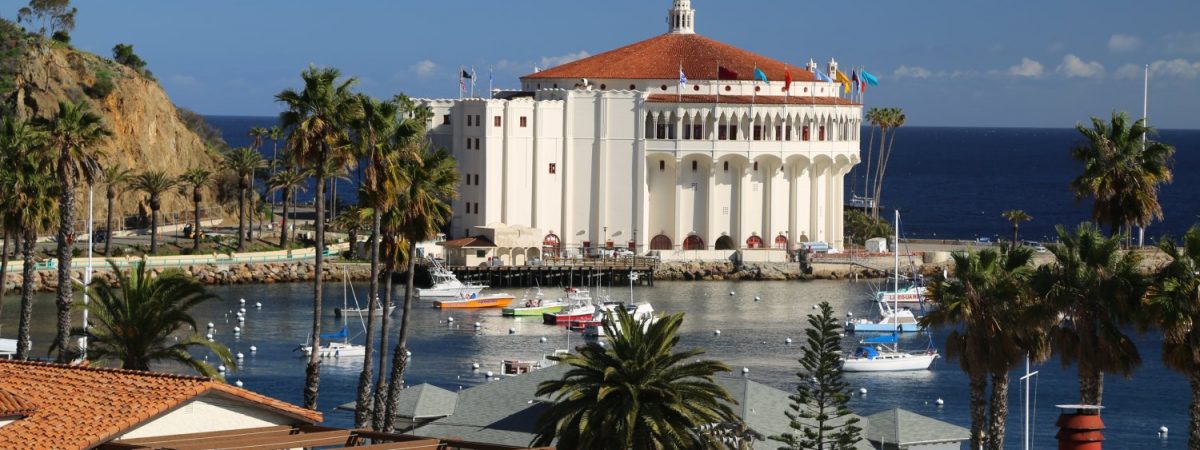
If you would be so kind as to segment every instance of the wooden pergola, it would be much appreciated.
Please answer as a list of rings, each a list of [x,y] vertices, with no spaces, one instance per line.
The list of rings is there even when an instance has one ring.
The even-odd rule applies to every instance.
[[[278,450],[302,448],[321,448],[327,450],[353,449],[358,450],[508,450],[524,448],[447,439],[427,438],[401,434],[383,433],[366,430],[343,429],[311,425],[269,427],[117,440],[98,446],[102,450]],[[532,450],[554,450],[554,447],[537,447]]]

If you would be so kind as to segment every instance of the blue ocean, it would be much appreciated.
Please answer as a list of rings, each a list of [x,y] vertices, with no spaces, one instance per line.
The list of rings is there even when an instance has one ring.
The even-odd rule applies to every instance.
[[[1022,209],[1034,218],[1020,225],[1023,238],[1053,241],[1057,224],[1074,225],[1090,219],[1090,204],[1076,200],[1068,188],[1070,182],[1081,170],[1081,165],[1070,157],[1070,149],[1081,142],[1081,135],[1073,129],[906,127],[899,130],[887,171],[881,203],[885,208],[902,210],[906,237],[937,239],[972,239],[979,237],[1009,236],[1012,226],[999,214],[1007,209]],[[1195,175],[1200,168],[1200,130],[1160,130],[1157,140],[1176,146],[1174,183],[1163,186],[1160,196],[1165,218],[1146,230],[1147,242],[1166,234],[1180,237],[1191,225],[1200,223],[1200,204],[1195,193],[1200,192],[1200,178]],[[253,127],[270,127],[277,123],[274,117],[208,116],[208,121],[223,132],[225,140],[232,146],[245,146],[251,144],[247,133]],[[846,192],[850,195],[864,193],[865,164],[860,164],[847,178]],[[339,201],[353,202],[355,190],[353,177],[339,181]],[[269,159],[272,151],[269,141],[262,150]],[[301,201],[311,198],[311,191],[301,194]]]

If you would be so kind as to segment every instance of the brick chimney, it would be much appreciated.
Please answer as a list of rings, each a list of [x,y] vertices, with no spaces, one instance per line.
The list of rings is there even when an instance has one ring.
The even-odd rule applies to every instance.
[[[1055,405],[1062,411],[1056,423],[1060,430],[1056,435],[1059,450],[1101,450],[1104,438],[1103,433],[1104,425],[1100,415],[1101,406],[1085,405]]]

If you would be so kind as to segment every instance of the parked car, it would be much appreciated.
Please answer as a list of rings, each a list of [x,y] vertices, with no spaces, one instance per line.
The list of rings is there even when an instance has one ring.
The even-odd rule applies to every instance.
[[[992,245],[992,240],[988,237],[978,237],[975,241],[976,245],[988,246]]]
[[[800,245],[802,249],[815,253],[828,253],[831,247],[826,242],[818,241],[812,241],[810,242],[801,242]]]
[[[617,258],[632,257],[636,254],[631,250],[627,248],[618,248],[613,251],[612,256]]]
[[[109,232],[105,229],[98,229],[93,232],[92,239],[93,243],[107,243],[109,236]]]
[[[1022,242],[1023,245],[1029,247],[1037,253],[1044,253],[1049,252],[1047,248],[1038,241],[1027,240]]]

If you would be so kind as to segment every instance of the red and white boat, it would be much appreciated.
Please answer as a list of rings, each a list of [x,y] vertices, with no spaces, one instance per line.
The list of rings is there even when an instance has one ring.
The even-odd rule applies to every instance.
[[[551,313],[543,313],[543,322],[548,325],[569,325],[574,322],[590,320],[596,312],[596,308],[592,301],[590,294],[587,290],[580,290],[569,287],[567,291],[568,295],[567,300],[569,306],[564,306],[559,312]]]

